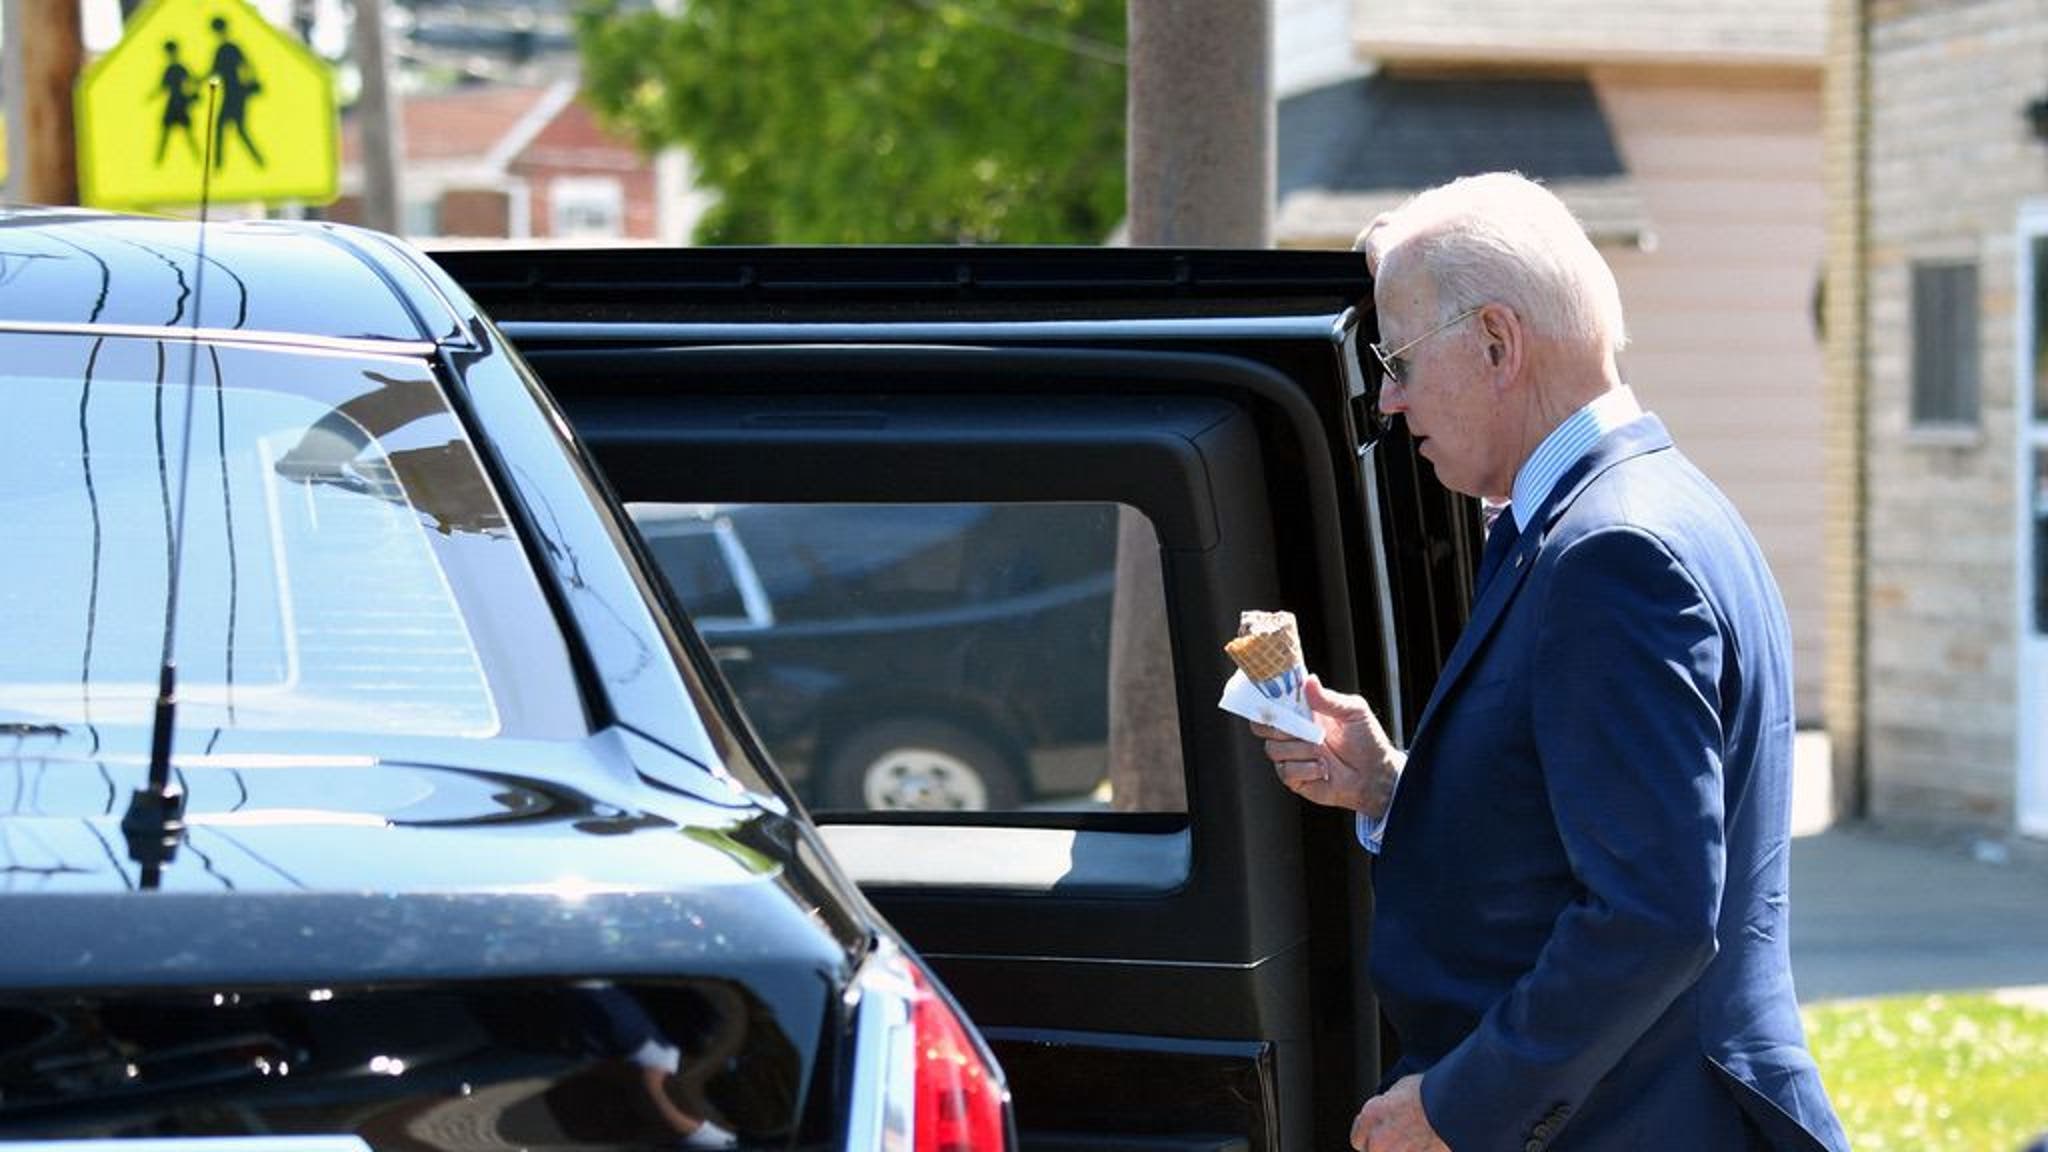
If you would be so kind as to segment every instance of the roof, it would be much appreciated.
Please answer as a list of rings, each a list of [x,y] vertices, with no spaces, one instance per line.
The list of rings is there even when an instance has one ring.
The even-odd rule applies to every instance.
[[[246,335],[269,333],[319,340],[424,342],[452,333],[459,318],[407,251],[372,233],[334,224],[280,221],[233,221],[205,225],[203,279],[200,259],[201,225],[191,220],[123,216],[84,211],[22,208],[0,212],[0,324],[13,328],[121,327],[138,331],[200,328]]]
[[[516,173],[547,169],[587,169],[601,171],[633,171],[649,168],[651,161],[629,139],[608,131],[589,107],[571,90],[508,158],[508,168]]]
[[[401,129],[406,159],[413,161],[485,160],[518,132],[529,130],[528,119],[545,113],[555,86],[481,86],[431,94],[407,94],[399,103],[402,115]],[[342,129],[342,154],[344,166],[360,163],[360,124],[354,117],[346,117]]]
[[[1492,170],[1513,170],[1546,183],[1570,205],[1597,242],[1635,243],[1648,231],[1647,217],[1590,83],[1582,78],[1485,78],[1400,75],[1380,72],[1304,92],[1281,101],[1278,110],[1278,238],[1286,245],[1346,244],[1377,213],[1395,206],[1415,192],[1463,175]]]
[[[1585,64],[1618,62],[1821,67],[1825,55],[1828,0],[1456,0],[1353,0],[1354,48],[1361,56],[1395,62],[1471,62],[1489,65],[1547,63]]]

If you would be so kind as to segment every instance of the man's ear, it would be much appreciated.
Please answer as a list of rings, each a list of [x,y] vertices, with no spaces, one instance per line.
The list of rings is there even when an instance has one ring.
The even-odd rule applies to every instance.
[[[1479,314],[1480,333],[1489,367],[1503,383],[1520,375],[1527,352],[1527,334],[1518,315],[1504,304],[1492,303],[1483,307]]]

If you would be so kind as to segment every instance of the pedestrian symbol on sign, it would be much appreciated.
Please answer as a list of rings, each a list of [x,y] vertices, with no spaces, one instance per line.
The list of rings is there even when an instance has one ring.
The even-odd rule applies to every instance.
[[[191,106],[195,99],[192,75],[181,59],[177,39],[166,39],[163,44],[166,61],[159,88],[164,105],[154,163],[159,167],[163,165],[166,148],[173,130],[180,130],[193,159],[200,156],[191,118]]]
[[[221,84],[219,116],[213,130],[213,167],[218,172],[225,162],[226,133],[231,126],[258,168],[265,166],[263,156],[250,136],[246,121],[248,98],[261,91],[261,84],[241,47],[229,35],[229,25],[224,17],[214,15],[209,24],[219,42],[209,75]]]

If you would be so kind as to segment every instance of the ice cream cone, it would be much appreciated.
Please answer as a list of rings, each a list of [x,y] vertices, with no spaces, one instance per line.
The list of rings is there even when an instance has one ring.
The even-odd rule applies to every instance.
[[[1295,618],[1288,612],[1246,612],[1241,615],[1240,635],[1225,645],[1225,651],[1250,680],[1257,682],[1275,679],[1304,664]]]

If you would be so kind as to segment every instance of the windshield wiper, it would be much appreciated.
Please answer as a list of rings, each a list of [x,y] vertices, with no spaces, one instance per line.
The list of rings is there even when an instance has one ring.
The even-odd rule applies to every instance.
[[[52,736],[61,737],[69,734],[69,729],[62,725],[50,723],[17,722],[0,722],[0,736],[12,736],[18,738],[33,736]]]

